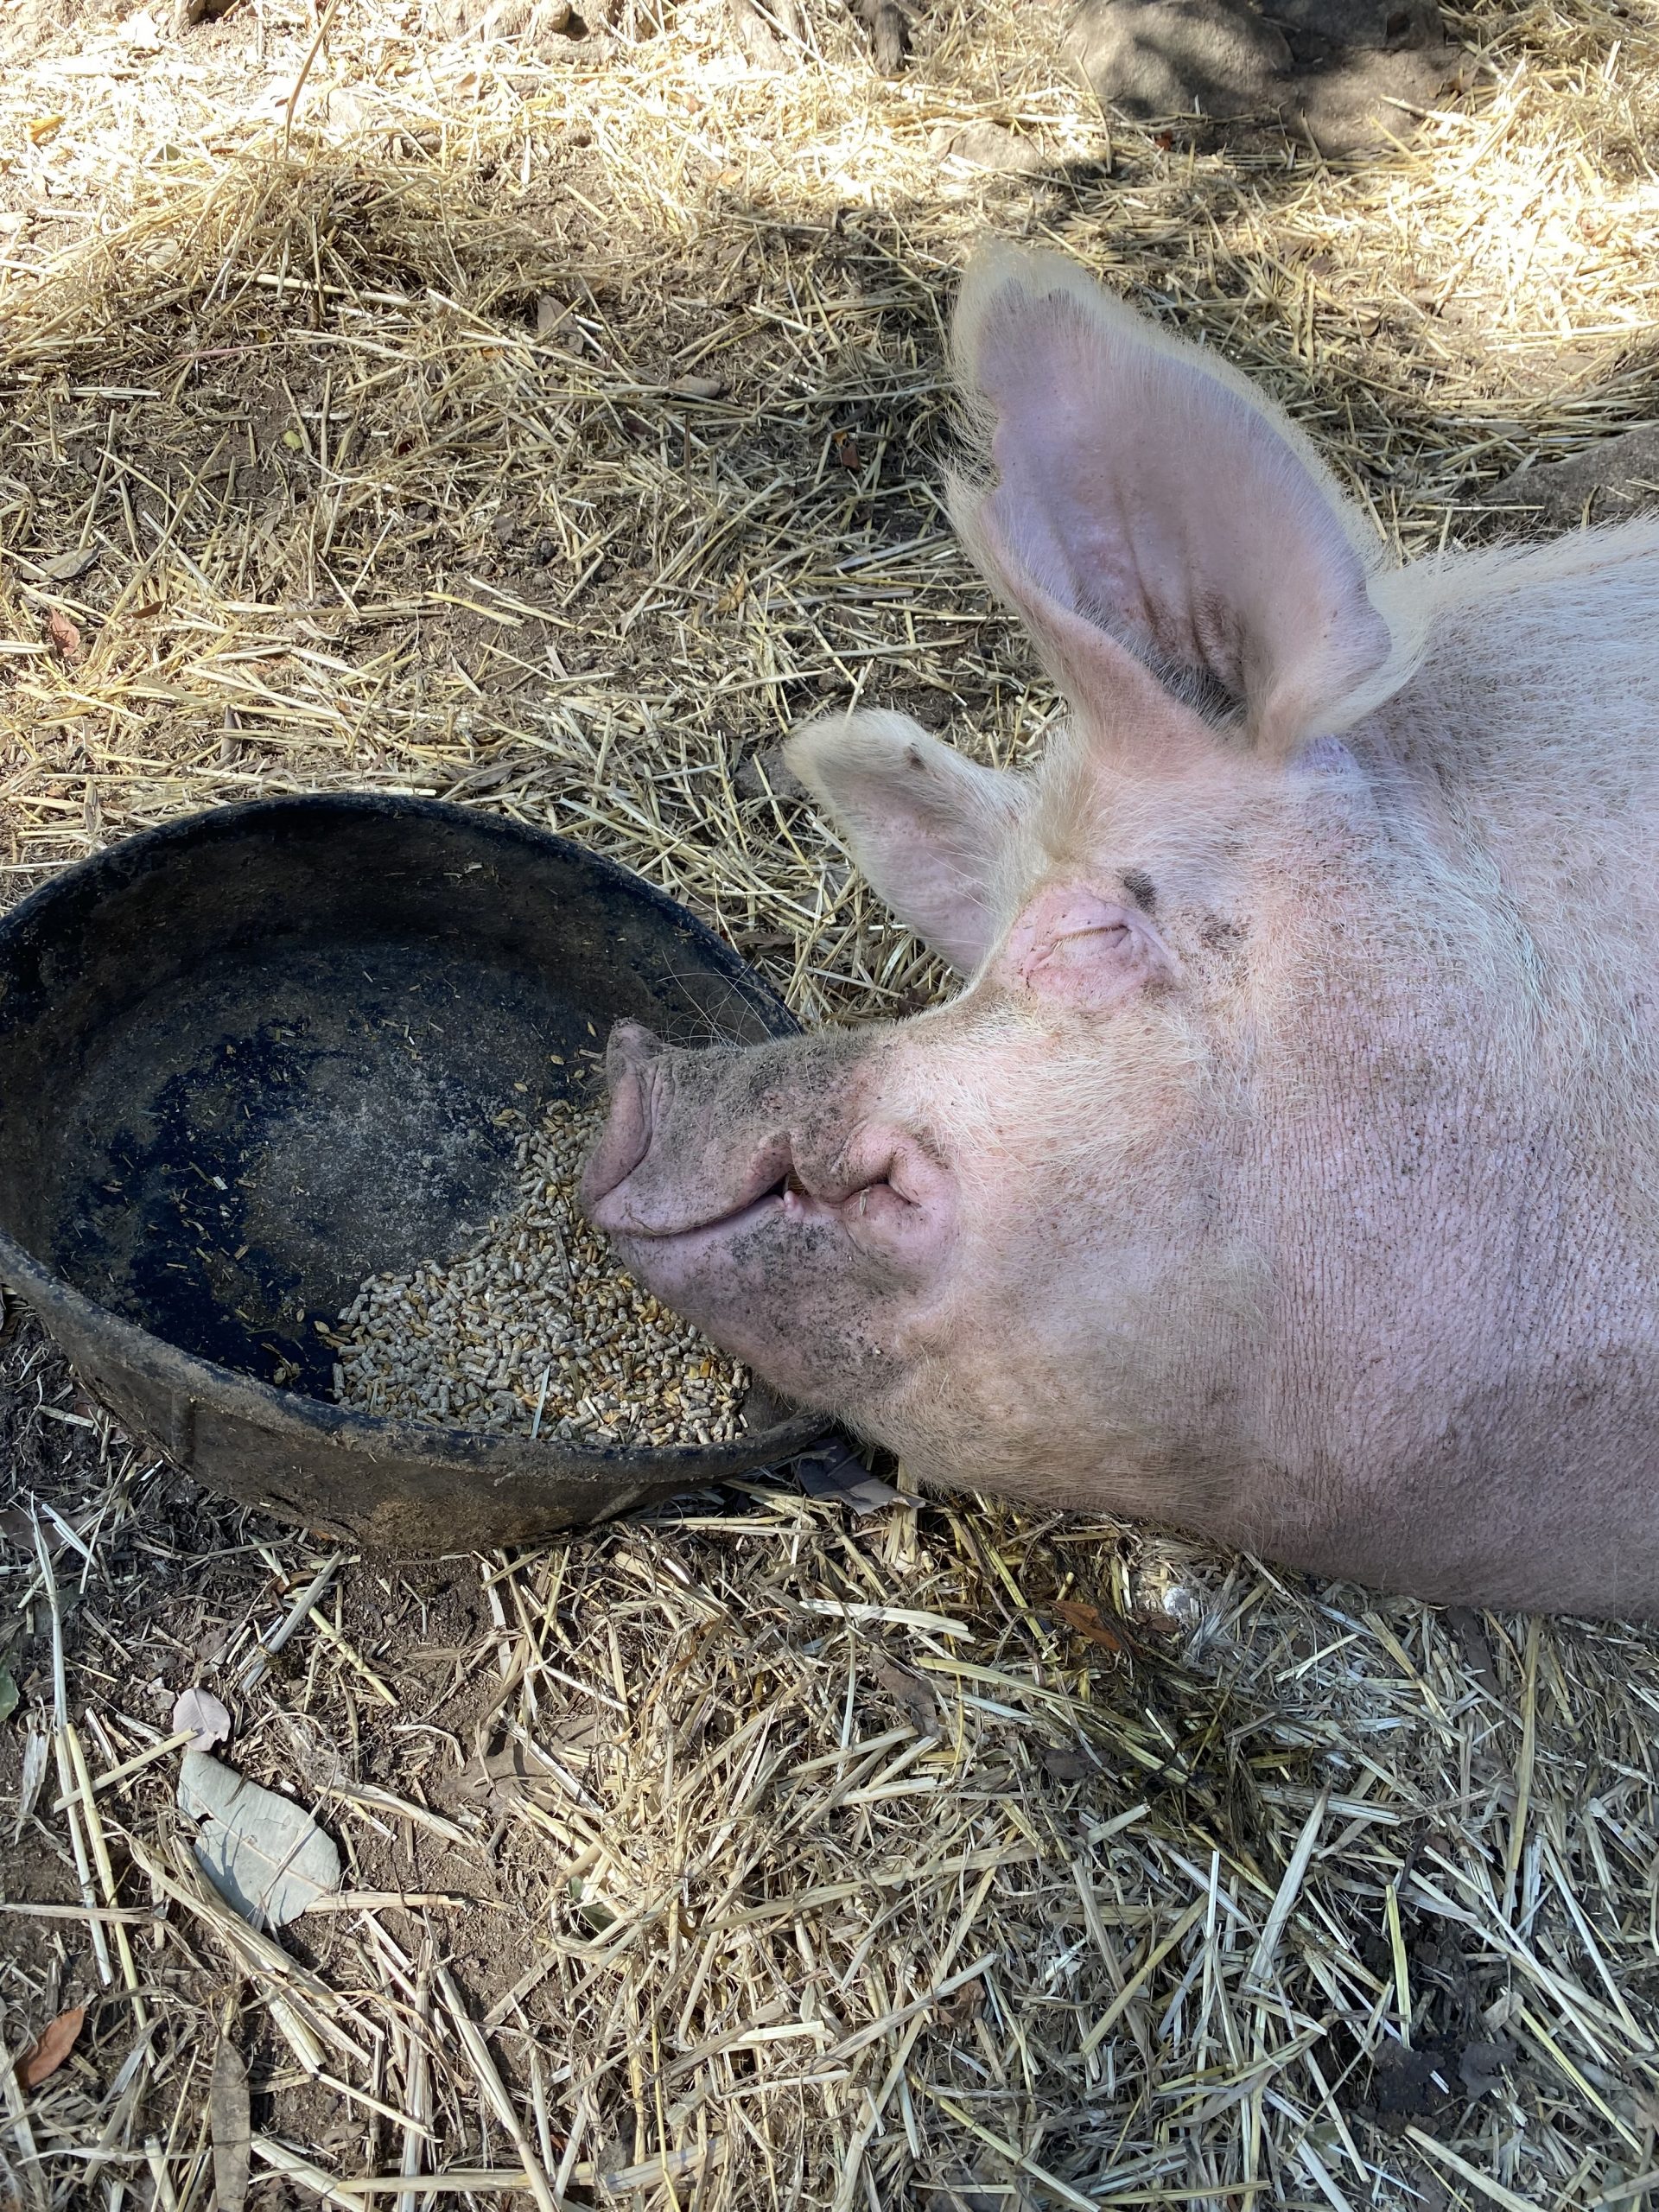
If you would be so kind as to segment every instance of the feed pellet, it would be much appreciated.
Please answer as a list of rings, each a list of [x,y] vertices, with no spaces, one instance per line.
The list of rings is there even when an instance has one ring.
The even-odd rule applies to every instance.
[[[361,1412],[469,1430],[552,1436],[591,1445],[663,1446],[726,1443],[741,1433],[748,1375],[627,1277],[576,1208],[575,1188],[598,1116],[569,1102],[557,1102],[517,1141],[518,1203],[482,1228],[460,1258],[368,1279],[326,1336],[336,1351],[333,1387],[339,1403]]]

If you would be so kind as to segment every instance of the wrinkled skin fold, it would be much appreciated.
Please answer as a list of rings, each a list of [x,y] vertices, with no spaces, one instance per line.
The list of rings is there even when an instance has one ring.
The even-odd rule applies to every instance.
[[[1300,433],[1227,368],[1139,321],[1055,259],[995,255],[971,272],[957,318],[958,369],[991,431],[986,482],[956,489],[957,525],[1066,697],[1070,719],[1034,772],[988,769],[892,713],[833,716],[791,740],[791,766],[880,896],[958,971],[959,995],[923,1016],[739,1050],[675,1051],[628,1024],[610,1042],[610,1119],[587,1170],[584,1203],[638,1277],[783,1392],[900,1452],[921,1480],[1150,1516],[1306,1567],[1436,1599],[1618,1615],[1659,1608],[1659,1143],[1655,836],[1659,825],[1658,526],[1637,524],[1544,547],[1392,569]]]

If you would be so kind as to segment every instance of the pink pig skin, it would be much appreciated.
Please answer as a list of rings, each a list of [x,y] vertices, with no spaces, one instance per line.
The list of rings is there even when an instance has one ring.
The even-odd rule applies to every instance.
[[[842,715],[797,734],[790,762],[880,895],[961,975],[956,999],[918,1018],[741,1051],[674,1052],[626,1026],[611,1043],[612,1120],[588,1168],[586,1202],[636,1275],[785,1392],[895,1449],[923,1481],[1154,1517],[1311,1568],[1440,1599],[1635,1617],[1659,1608],[1659,525],[1640,523],[1524,548],[1393,568],[1300,435],[1232,371],[1128,313],[1058,259],[996,255],[970,273],[957,320],[959,370],[991,439],[985,482],[956,487],[958,527],[1065,695],[1071,719],[1031,773],[984,768],[893,713]]]

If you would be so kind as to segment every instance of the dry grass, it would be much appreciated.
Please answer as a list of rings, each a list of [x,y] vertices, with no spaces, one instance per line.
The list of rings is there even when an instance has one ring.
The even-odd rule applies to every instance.
[[[532,2202],[707,2209],[1197,2205],[1639,2207],[1656,2168],[1659,1644],[1650,1634],[1440,1614],[1077,1520],[906,1502],[864,1517],[786,1492],[735,1491],[524,1556],[392,1569],[336,1555],[195,1495],[109,1427],[15,1311],[3,1344],[0,1637],[23,1699],[0,1732],[0,1782],[30,1801],[0,1877],[0,2035],[16,2055],[61,2005],[91,2005],[76,2056],[28,2096],[0,2066],[0,2202],[200,2209],[213,2202],[209,2080],[222,2034],[252,2069],[255,2205]],[[1039,741],[1053,704],[951,545],[938,504],[950,429],[940,334],[954,270],[983,230],[1054,241],[1264,377],[1408,550],[1472,528],[1481,487],[1649,412],[1659,224],[1652,19],[1577,0],[1484,5],[1458,25],[1483,60],[1476,92],[1395,158],[1337,171],[1291,148],[1205,151],[1185,130],[1107,132],[1056,63],[1057,22],[1033,0],[937,10],[910,78],[877,82],[839,17],[814,16],[815,59],[773,73],[737,61],[712,0],[690,0],[664,34],[533,57],[423,35],[412,8],[344,6],[283,127],[317,22],[286,0],[246,0],[252,13],[170,41],[143,15],[41,36],[0,87],[0,898],[144,823],[255,792],[351,785],[446,793],[584,837],[685,898],[762,963],[806,1019],[917,1004],[938,975],[867,901],[810,815],[769,789],[766,753],[804,709],[865,690],[1001,759]],[[203,1889],[172,1814],[171,1695],[200,1678],[227,1697],[245,1770],[316,1808],[351,1861],[339,1909],[258,1939]],[[947,153],[959,129],[989,120],[1020,140],[1029,173],[988,175]]]

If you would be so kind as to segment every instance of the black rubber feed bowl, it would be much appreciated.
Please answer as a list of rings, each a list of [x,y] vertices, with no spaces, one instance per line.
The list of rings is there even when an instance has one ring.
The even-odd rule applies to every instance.
[[[752,1392],[746,1433],[725,1446],[608,1450],[383,1420],[339,1408],[329,1397],[333,1352],[318,1335],[369,1274],[456,1255],[511,1189],[515,1135],[554,1096],[592,1083],[611,1021],[639,1019],[679,1043],[754,1042],[796,1029],[784,1005],[704,926],[637,877],[561,838],[439,802],[344,795],[219,809],[140,836],[62,874],[0,922],[0,1277],[27,1299],[97,1395],[198,1480],[237,1498],[383,1549],[426,1552],[526,1541],[791,1456],[825,1427]]]

